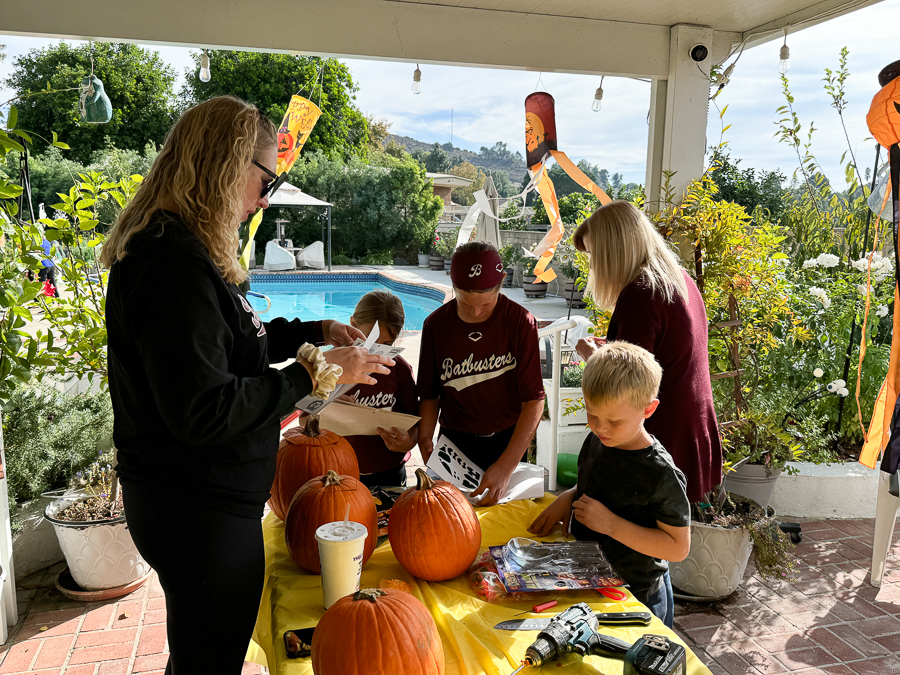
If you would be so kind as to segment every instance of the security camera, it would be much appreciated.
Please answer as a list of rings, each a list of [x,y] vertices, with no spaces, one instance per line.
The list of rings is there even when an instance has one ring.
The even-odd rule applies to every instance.
[[[690,51],[690,56],[692,60],[699,63],[705,61],[709,55],[709,51],[708,47],[702,44],[696,44]]]

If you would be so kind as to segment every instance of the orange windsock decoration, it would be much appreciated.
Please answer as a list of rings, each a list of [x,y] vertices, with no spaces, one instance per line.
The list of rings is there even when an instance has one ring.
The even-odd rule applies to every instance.
[[[896,284],[900,273],[900,259],[898,255],[898,226],[900,222],[900,141],[900,60],[884,68],[879,75],[879,82],[883,87],[874,97],[866,118],[870,131],[879,143],[888,149],[890,162],[890,184],[892,201],[891,216],[894,238],[895,274],[895,305],[891,351],[888,372],[877,399],[859,462],[874,469],[880,453],[884,450],[881,469],[889,473],[895,473],[900,465],[900,416],[897,409],[900,381],[900,309],[900,293]]]
[[[532,253],[539,261],[535,268],[535,283],[552,281],[556,276],[555,272],[548,268],[556,249],[564,234],[564,228],[560,216],[555,190],[546,170],[546,161],[551,158],[579,185],[596,196],[603,205],[611,201],[607,194],[574,164],[565,153],[557,149],[557,136],[555,114],[555,101],[548,92],[534,92],[525,99],[525,119],[526,163],[533,177],[536,177],[536,186],[551,223],[551,228]]]
[[[320,109],[310,101],[298,95],[294,95],[291,100],[278,132],[278,153],[276,174],[280,175],[287,172],[293,166],[312,130],[322,113]]]

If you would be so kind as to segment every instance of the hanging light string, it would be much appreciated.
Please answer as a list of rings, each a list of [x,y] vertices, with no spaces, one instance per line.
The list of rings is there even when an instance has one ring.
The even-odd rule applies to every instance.
[[[598,112],[601,110],[603,95],[604,93],[602,85],[605,78],[605,75],[601,77],[600,85],[595,92],[594,100],[593,100],[591,108],[593,112]]]
[[[413,75],[412,94],[421,94],[421,73],[418,62]]]
[[[780,50],[779,72],[782,74],[786,74],[790,69],[790,50],[787,43],[788,26],[784,26],[784,43]]]
[[[211,80],[210,62],[207,50],[203,49],[201,52],[199,76],[200,81],[205,83]]]

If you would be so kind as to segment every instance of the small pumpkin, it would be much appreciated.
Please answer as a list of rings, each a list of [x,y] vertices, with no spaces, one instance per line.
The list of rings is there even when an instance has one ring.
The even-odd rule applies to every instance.
[[[433,481],[423,469],[416,469],[417,486],[407,490],[395,501],[390,513],[388,531],[393,553],[404,569],[416,577],[429,581],[441,581],[453,578],[465,572],[477,556],[481,543],[481,528],[473,507],[458,488],[446,481]]]
[[[368,531],[363,552],[363,564],[368,560],[374,550],[377,538],[377,512],[371,493],[361,482],[349,476],[341,476],[329,470],[326,475],[317,477],[304,484],[296,493],[289,506],[285,524],[285,541],[292,559],[303,569],[316,574],[321,573],[317,541],[315,537],[316,529],[325,524],[344,520],[346,503],[350,504],[349,520],[364,525]]]
[[[359,672],[371,675],[395,675],[406,673],[421,675],[444,675],[444,651],[434,620],[422,603],[412,595],[398,590],[364,589],[340,599],[330,607],[316,627],[311,646],[312,671],[317,675],[354,675]]]
[[[277,457],[276,474],[271,490],[269,505],[272,510],[281,520],[285,520],[289,505],[294,495],[299,488],[312,478],[325,475],[331,469],[338,474],[359,479],[360,475],[356,454],[349,442],[334,432],[320,429],[319,416],[308,416],[304,428],[296,427],[286,431],[279,447]]]

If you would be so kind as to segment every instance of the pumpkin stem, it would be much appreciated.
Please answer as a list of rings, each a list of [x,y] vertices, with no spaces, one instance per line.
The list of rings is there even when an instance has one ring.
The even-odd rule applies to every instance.
[[[309,415],[307,418],[304,429],[304,435],[311,438],[315,438],[321,435],[319,416],[317,415]]]
[[[328,470],[324,478],[324,485],[327,486],[337,485],[341,484],[341,476],[332,470]]]
[[[357,591],[353,597],[353,601],[366,600],[375,603],[377,598],[388,594],[384,590],[371,588]]]
[[[431,490],[434,485],[434,480],[428,475],[426,471],[420,468],[416,470],[417,486],[417,490]]]

